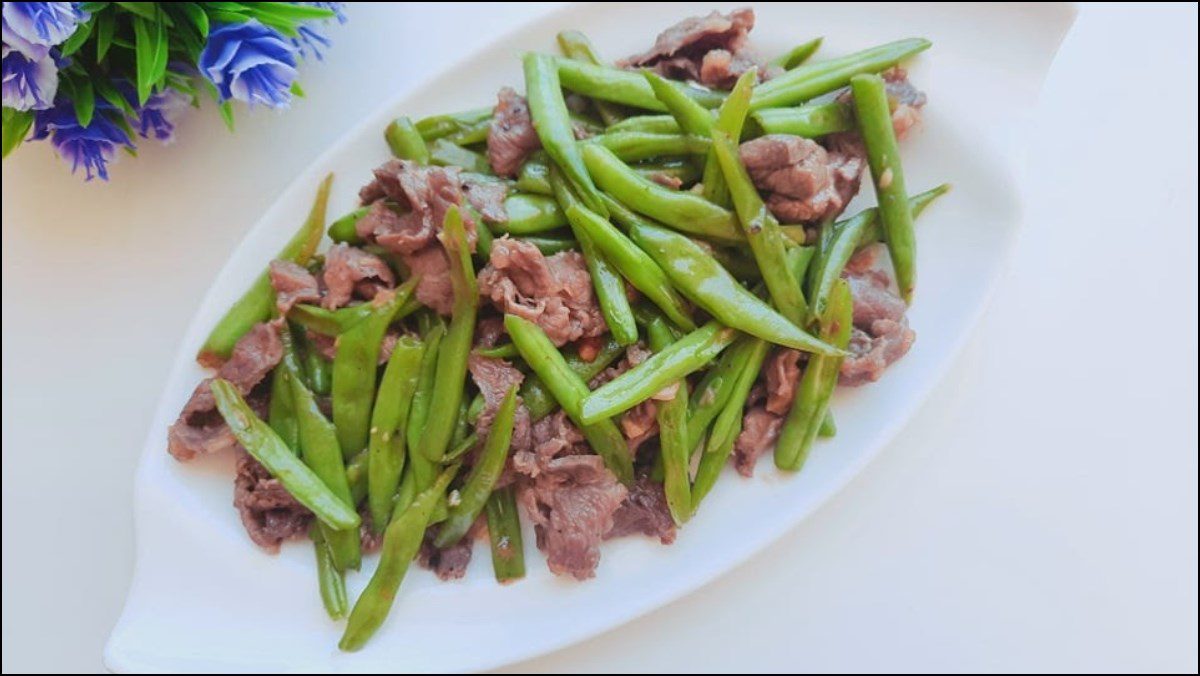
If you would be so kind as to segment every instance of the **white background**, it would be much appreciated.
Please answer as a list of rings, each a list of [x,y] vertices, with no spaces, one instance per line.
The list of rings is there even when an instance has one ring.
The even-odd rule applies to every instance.
[[[972,341],[940,387],[895,442],[841,494],[775,545],[705,589],[600,637],[514,668],[534,671],[1197,670],[1197,11],[1142,7],[1085,7],[1048,78],[1034,126],[1024,231],[1011,268]],[[286,114],[242,114],[236,136],[227,134],[210,108],[183,121],[175,148],[144,146],[139,160],[121,159],[108,185],[72,178],[44,144],[22,148],[3,165],[3,671],[99,671],[101,647],[120,610],[132,563],[131,494],[133,467],[177,342],[205,289],[241,236],[293,177],[353,123],[467,45],[501,33],[549,6],[374,6],[353,6],[325,63],[307,67],[302,77],[309,96]]]

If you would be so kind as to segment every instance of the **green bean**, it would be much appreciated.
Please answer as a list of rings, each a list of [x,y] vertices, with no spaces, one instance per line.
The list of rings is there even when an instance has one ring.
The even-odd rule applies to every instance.
[[[600,187],[618,201],[635,211],[660,221],[683,232],[725,242],[739,243],[744,240],[733,213],[694,194],[665,188],[639,175],[607,149],[596,144],[583,144],[583,155],[589,169]]]
[[[590,138],[584,143],[593,143],[601,145],[613,152],[617,157],[626,162],[633,162],[666,156],[679,156],[703,154],[708,151],[710,143],[706,137],[678,134],[658,134],[642,132],[612,132]],[[707,116],[709,111],[703,111]]]
[[[517,386],[513,385],[508,391],[498,408],[486,441],[470,473],[458,492],[459,498],[457,502],[450,505],[447,518],[439,530],[434,545],[441,548],[455,544],[465,536],[483,509],[504,467],[509,451],[517,402]]]
[[[786,70],[790,70],[802,64],[815,53],[824,39],[819,37],[796,46],[790,50],[771,60],[770,65],[777,66]]]
[[[818,432],[818,436],[825,438],[830,438],[836,436],[837,430],[836,423],[830,411],[828,409],[822,419]]]
[[[451,440],[463,392],[467,369],[467,361],[474,332],[478,300],[478,291],[461,215],[457,208],[451,207],[446,214],[443,225],[444,244],[450,259],[450,274],[454,298],[451,322],[439,348],[436,375],[420,443],[421,455],[431,462],[440,462]]]
[[[489,222],[492,228],[498,232],[514,235],[525,235],[542,233],[569,225],[562,211],[555,199],[542,195],[517,193],[506,197],[504,207],[509,219],[502,222]]]
[[[666,110],[642,75],[636,72],[605,66],[599,66],[569,59],[554,59],[562,86],[572,91],[589,97],[649,110],[662,112]],[[680,84],[680,88],[706,108],[717,108],[725,97],[716,91]]]
[[[492,173],[491,165],[486,156],[480,153],[458,145],[444,138],[440,138],[431,142],[429,147],[430,163],[439,166],[452,166],[459,167],[466,171],[487,175]]]
[[[534,153],[520,167],[515,185],[517,189],[525,193],[552,196],[553,190],[549,182],[549,168],[542,153]]]
[[[857,75],[851,79],[857,117],[879,203],[880,219],[901,295],[907,303],[911,303],[916,282],[915,253],[916,244],[912,213],[908,201],[904,176],[884,81],[877,75]]]
[[[515,493],[512,485],[492,492],[487,502],[486,509],[487,524],[491,548],[493,568],[496,580],[502,584],[525,577],[524,552],[520,518],[515,499]]]
[[[332,362],[324,357],[311,342],[305,332],[301,331],[296,338],[297,345],[301,351],[306,379],[306,383],[315,394],[324,395],[330,395],[332,384]]]
[[[604,64],[597,54],[589,39],[582,33],[578,31],[562,31],[557,34],[557,40],[562,52],[569,58],[599,66]],[[593,104],[602,121],[608,126],[622,119],[623,115],[619,107],[605,101],[595,100]]]
[[[491,126],[491,119],[485,119],[461,130],[447,137],[446,140],[461,146],[469,146],[486,142]]]
[[[839,101],[812,103],[790,108],[772,108],[755,111],[751,116],[764,134],[788,134],[813,139],[854,128],[854,116],[848,105]]]
[[[732,248],[714,247],[711,253],[712,257],[716,261],[733,276],[738,279],[752,282],[761,281],[762,275],[751,253],[739,248]]]
[[[524,360],[547,387],[566,413],[580,428],[582,433],[595,452],[602,457],[606,465],[621,482],[628,483],[632,480],[632,461],[625,438],[614,422],[606,419],[592,424],[584,424],[581,419],[582,400],[590,394],[586,382],[573,371],[561,354],[545,334],[537,325],[514,315],[505,315],[505,326],[514,343],[520,351]]]
[[[604,256],[630,283],[661,309],[671,322],[682,329],[690,331],[696,328],[685,301],[673,288],[668,277],[651,257],[639,248],[608,221],[580,205],[574,205],[567,209],[567,216],[574,227],[577,237],[582,231],[591,240]]]
[[[385,138],[393,155],[398,158],[415,161],[419,164],[426,165],[430,163],[430,155],[424,139],[408,117],[402,116],[392,121],[385,129]]]
[[[703,368],[732,342],[737,335],[735,331],[713,321],[694,331],[587,395],[580,405],[580,421],[590,424],[610,418],[650,398],[675,381]]]
[[[608,127],[605,133],[617,133],[634,132],[658,134],[678,134],[682,132],[679,123],[673,115],[667,114],[663,115],[645,115],[630,117]]]
[[[294,400],[291,395],[283,369],[277,367],[272,374],[270,398],[268,416],[268,424],[280,437],[288,447],[296,451],[299,447],[299,433]],[[281,331],[281,335],[287,334],[288,329],[285,325]]]
[[[692,394],[687,419],[687,447],[694,453],[700,450],[701,442],[708,427],[723,409],[733,394],[738,375],[743,371],[752,351],[753,344],[760,339],[742,335],[722,354],[715,367],[707,372]]]
[[[368,476],[368,502],[374,530],[379,533],[386,527],[405,463],[407,423],[411,402],[419,380],[423,345],[420,341],[410,336],[403,336],[396,342],[379,386],[372,412],[368,449],[369,453]]]
[[[245,292],[227,311],[210,332],[198,353],[197,359],[201,364],[210,365],[218,363],[229,357],[236,342],[255,325],[268,319],[273,314],[275,303],[275,294],[271,285],[268,272],[264,269]],[[287,260],[304,265],[315,252],[323,235],[327,202],[333,175],[329,174],[320,182],[314,202],[305,221],[275,258],[281,260]]]
[[[745,361],[742,370],[737,373],[732,392],[727,402],[715,420],[702,454],[692,486],[692,513],[696,511],[703,498],[710,492],[720,473],[727,463],[741,429],[744,407],[750,391],[759,374],[770,345],[759,339],[751,339],[747,344]]]
[[[347,481],[350,487],[352,499],[355,505],[360,504],[367,494],[368,488],[368,473],[369,451],[365,449],[346,463],[346,471]]]
[[[359,220],[371,209],[368,205],[357,208],[331,223],[327,230],[328,235],[334,242],[339,243],[359,244],[362,240],[358,235],[356,227]]]
[[[569,353],[563,357],[568,367],[583,383],[588,383],[603,371],[624,353],[626,348],[610,337],[599,349],[591,361],[585,361],[575,352]],[[552,412],[559,404],[539,376],[535,373],[529,375],[522,384],[521,393],[522,399],[530,414],[531,420],[536,421]]]
[[[803,287],[807,278],[808,270],[816,256],[816,247],[810,246],[792,246],[787,248],[785,256],[789,272],[794,284]]]
[[[372,404],[374,399],[379,351],[388,328],[402,305],[412,293],[419,278],[413,277],[390,293],[380,293],[370,304],[373,309],[368,318],[339,335],[332,371],[332,398],[333,420],[337,430],[337,437],[343,453],[347,458],[366,448],[368,442]]]
[[[309,535],[313,543],[316,557],[319,590],[323,604],[330,618],[336,620],[342,619],[348,611],[348,601],[342,572],[335,566],[330,548],[321,533],[321,529],[315,524],[309,528]]]
[[[694,163],[684,159],[669,159],[651,162],[644,162],[631,165],[631,168],[641,176],[654,182],[657,177],[664,177],[678,179],[681,185],[690,185],[701,179],[701,173]]]
[[[638,332],[623,281],[615,267],[599,249],[588,230],[577,226],[578,217],[569,219],[588,268],[598,303],[603,314],[607,325],[614,338],[623,345],[630,345],[638,341]],[[584,209],[582,202],[574,193],[557,167],[551,167],[551,181],[557,200],[567,211]]]
[[[563,97],[558,74],[552,58],[534,53],[526,53],[523,58],[527,100],[532,123],[546,153],[563,172],[566,178],[585,205],[603,215],[607,215],[591,177],[581,155]]]
[[[430,487],[416,496],[411,505],[388,526],[383,539],[379,564],[370,581],[356,602],[350,614],[339,648],[344,651],[354,651],[360,649],[382,624],[389,613],[397,592],[413,559],[420,547],[425,531],[435,507],[458,470],[456,465],[444,470]]]
[[[579,249],[579,244],[573,237],[535,235],[514,238],[533,245],[545,256],[551,256],[560,252]]]
[[[777,344],[805,351],[829,354],[841,354],[844,352],[815,338],[798,327],[738,283],[712,256],[710,252],[686,237],[665,228],[642,223],[630,228],[632,239],[662,267],[678,290],[727,326]]]
[[[454,429],[451,437],[450,448],[455,447],[466,439],[470,435],[469,408],[469,402],[464,398],[460,400]],[[448,464],[443,454],[442,463]]]
[[[477,212],[471,209],[473,219],[476,224],[476,232],[477,236],[475,258],[479,260],[485,265],[490,259],[491,248],[494,241],[494,236],[490,227]]]
[[[672,399],[657,401],[656,416],[659,428],[660,454],[664,471],[663,488],[669,510],[676,523],[681,524],[687,520],[691,512],[690,484],[689,480],[690,448],[688,444],[688,389],[686,377],[676,381],[677,389]],[[654,320],[648,327],[648,335],[651,348],[660,353],[670,347],[677,339],[664,320]]]
[[[737,147],[729,136],[719,132],[713,135],[714,150],[736,209],[742,229],[750,246],[774,304],[781,314],[798,326],[802,326],[808,308],[800,286],[787,266],[785,242],[777,221],[766,207],[738,155]]]
[[[306,385],[290,342],[285,336],[283,357],[278,368],[284,375],[296,411],[298,448],[305,464],[351,509],[357,504],[353,497],[336,430],[320,409],[313,394]],[[361,564],[361,550],[358,530],[336,530],[322,525],[323,535],[329,546],[337,570],[358,569]]]
[[[350,330],[372,316],[377,308],[370,303],[364,303],[331,310],[319,306],[300,303],[293,306],[288,314],[288,319],[317,333],[328,336],[338,336]]]
[[[355,529],[361,524],[360,517],[326,486],[324,482],[296,456],[265,422],[258,418],[234,385],[220,377],[209,382],[217,409],[243,448],[270,472],[295,499],[310,510],[322,522],[336,529]]]
[[[439,115],[424,118],[415,123],[415,128],[425,141],[429,142],[461,132],[484,120],[490,120],[493,114],[493,107],[484,107],[456,113]]]
[[[397,491],[390,521],[394,521],[407,510],[416,496],[418,491],[415,473],[411,470],[404,473]],[[429,481],[431,485],[437,476],[434,466],[430,464],[430,470],[432,477]],[[410,468],[415,466],[416,458],[414,457],[413,464],[410,464]]]
[[[814,355],[808,361],[787,418],[783,424],[774,451],[775,465],[781,469],[797,471],[801,468],[818,433],[828,408],[830,399],[837,384],[842,358]],[[827,314],[822,317],[820,332],[822,338],[841,348],[848,346],[853,322],[853,302],[848,283],[844,280],[839,280],[831,295]]]
[[[457,461],[478,445],[479,441],[478,436],[474,433],[470,433],[449,450],[447,452],[443,459],[443,463],[451,463]]]
[[[874,235],[878,233],[878,208],[869,208],[834,225],[826,249],[819,261],[819,269],[814,270],[812,300],[810,311],[814,316],[824,313],[833,286],[856,249],[864,244],[874,241]],[[917,217],[932,201],[949,190],[949,184],[944,184],[933,189],[914,196],[909,199],[909,205],[913,218]]]
[[[688,96],[674,83],[667,80],[650,70],[643,70],[642,74],[649,84],[655,96],[676,119],[681,129],[688,134],[703,138],[709,138],[714,124],[713,114],[707,109]]]
[[[419,452],[423,432],[429,411],[436,378],[438,358],[445,328],[442,324],[435,324],[424,336],[425,349],[420,368],[420,378],[410,406],[409,418],[406,432],[411,468],[422,488],[432,481],[434,476],[434,465]]]
[[[751,68],[740,76],[726,101],[719,110],[717,119],[712,128],[727,135],[735,143],[740,139],[753,90],[757,80],[757,71]],[[727,207],[732,205],[728,185],[715,149],[710,149],[706,159],[702,181],[704,186],[704,197],[717,204]]]
[[[582,132],[581,136],[592,137],[604,133],[606,128],[601,121],[586,114],[568,110],[568,115],[572,125],[573,135]]]
[[[911,38],[890,43],[826,61],[807,64],[791,70],[757,87],[751,102],[751,110],[783,106],[795,105],[847,85],[856,74],[880,72],[928,48],[931,44],[927,39]]]
[[[511,359],[520,355],[512,343],[505,343],[488,348],[477,348],[473,351],[478,355],[483,357],[501,359]],[[480,402],[482,399],[477,397]]]
[[[700,173],[693,163],[685,159],[666,159],[649,162],[641,162],[631,165],[632,170],[647,180],[653,180],[656,175],[678,178],[682,184],[691,184],[700,179]],[[554,194],[549,182],[549,167],[544,163],[531,158],[522,165],[516,184],[517,188],[525,193],[549,196]],[[605,200],[606,206],[610,206],[609,200]]]

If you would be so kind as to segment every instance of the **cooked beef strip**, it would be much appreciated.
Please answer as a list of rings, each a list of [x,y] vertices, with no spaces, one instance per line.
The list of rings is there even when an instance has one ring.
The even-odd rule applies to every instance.
[[[463,174],[462,179],[462,189],[466,200],[470,207],[474,208],[489,223],[502,223],[507,222],[508,216],[505,205],[508,189],[507,184],[499,180],[494,180],[471,174]]]
[[[886,368],[906,354],[915,340],[915,334],[909,327],[905,314],[907,306],[893,288],[891,276],[885,263],[886,249],[883,244],[874,244],[859,251],[852,258],[843,274],[849,283],[853,299],[854,325],[849,346],[852,356],[844,360],[840,371],[839,385],[855,386],[878,380]]]
[[[417,556],[418,565],[435,572],[439,580],[446,581],[463,578],[471,561],[476,538],[480,530],[482,520],[477,520],[459,542],[451,546],[439,549],[433,544],[440,526],[428,527]]]
[[[773,449],[783,423],[784,417],[770,412],[764,406],[756,405],[748,409],[744,416],[742,429],[735,443],[734,452],[734,465],[738,472],[744,476],[752,476],[758,458],[763,454]]]
[[[824,221],[840,214],[858,191],[866,162],[859,146],[844,142],[837,143],[828,150],[812,140],[786,134],[771,134],[741,144],[739,154],[756,186],[767,193],[766,202],[773,214],[785,223],[808,223]]]
[[[272,477],[266,469],[245,451],[239,451],[234,488],[234,503],[245,529],[252,541],[271,553],[278,553],[280,542],[305,533],[312,516],[311,512],[292,497],[277,479]]]
[[[269,265],[269,275],[271,284],[276,294],[276,305],[281,315],[285,315],[297,303],[315,303],[321,300],[321,293],[318,281],[314,275],[305,268],[292,261],[282,260],[272,260]]]
[[[530,154],[541,148],[540,140],[533,126],[526,99],[507,86],[499,91],[498,97],[487,139],[487,151],[490,164],[497,175],[510,177],[515,177],[518,171]]]
[[[356,294],[366,300],[372,299],[380,290],[394,288],[395,278],[387,263],[377,256],[340,242],[331,247],[326,255],[322,278],[326,288],[326,294],[321,304],[328,309],[336,309],[345,305]]]
[[[507,392],[513,386],[519,387],[526,376],[504,359],[482,357],[473,353],[468,357],[468,368],[474,381],[483,396],[485,404],[483,409],[475,423],[475,432],[481,440],[487,438],[497,411]],[[510,443],[510,452],[528,448],[531,442],[530,433],[531,422],[529,412],[518,396],[518,404],[514,417],[512,436]]]
[[[649,478],[641,478],[633,484],[627,496],[613,516],[614,524],[604,538],[608,539],[635,534],[658,538],[663,545],[672,544],[676,535],[675,523],[667,504],[662,484]]]
[[[668,28],[657,36],[654,46],[644,53],[626,58],[617,64],[622,67],[631,68],[650,67],[666,77],[695,80],[707,86],[729,89],[741,74],[756,67],[764,80],[775,72],[761,64],[752,50],[748,48],[748,34],[755,24],[754,10],[742,7],[726,14],[715,11],[706,16],[688,18]]]
[[[785,416],[790,410],[799,381],[801,372],[799,364],[801,353],[796,350],[784,348],[776,348],[768,360],[765,370],[765,377],[767,397],[765,406],[766,410],[777,415]]]

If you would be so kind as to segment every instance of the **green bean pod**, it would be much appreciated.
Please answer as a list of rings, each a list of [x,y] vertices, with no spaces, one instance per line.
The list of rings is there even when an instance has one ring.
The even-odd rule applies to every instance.
[[[316,559],[319,592],[324,606],[329,617],[334,620],[339,620],[345,617],[348,610],[348,602],[343,574],[334,563],[332,553],[318,526],[315,524],[309,528],[309,535],[313,543]]]
[[[643,70],[642,74],[648,82],[656,97],[675,118],[680,128],[688,134],[702,138],[710,138],[714,122],[713,114],[707,109],[685,94],[676,84],[665,79],[651,70]]]
[[[369,451],[365,449],[346,463],[346,477],[350,487],[353,504],[359,505],[366,497],[368,488],[368,473]]]
[[[514,384],[508,391],[498,408],[486,441],[469,475],[458,492],[458,502],[450,505],[447,518],[440,528],[434,543],[437,547],[442,548],[455,544],[465,536],[483,509],[504,467],[509,451],[517,402],[517,388]]]
[[[337,429],[337,438],[346,459],[367,447],[371,412],[374,399],[380,346],[388,328],[403,304],[413,292],[418,279],[414,277],[395,289],[393,293],[381,293],[370,304],[372,311],[368,318],[352,327],[338,337],[337,350],[333,363],[332,384],[333,421]]]
[[[360,244],[362,240],[357,234],[357,223],[370,210],[370,206],[363,206],[355,209],[331,223],[327,230],[330,239],[336,243]]]
[[[583,142],[602,145],[623,161],[634,162],[667,156],[684,156],[705,154],[708,150],[710,143],[707,137],[679,134],[660,134],[641,132],[610,132],[593,137]],[[705,109],[704,114],[710,115]]]
[[[575,139],[574,132],[559,81],[553,58],[531,52],[524,55],[523,62],[527,100],[532,123],[546,153],[562,171],[567,180],[586,206],[604,215],[608,215],[581,155],[580,148]]]
[[[534,245],[544,256],[550,256],[564,251],[577,250],[580,248],[578,241],[573,238],[560,235],[533,235],[529,236],[514,237],[514,239]]]
[[[652,111],[665,112],[666,108],[655,96],[653,90],[643,76],[637,72],[605,66],[600,66],[570,59],[553,59],[562,87],[588,97],[612,102]],[[720,92],[679,83],[679,88],[706,108],[717,108],[725,98]]]
[[[568,368],[584,383],[591,381],[624,353],[625,347],[610,337],[599,350],[591,361],[585,361],[575,352],[568,353],[564,358]],[[558,407],[558,403],[549,389],[535,372],[523,381],[521,389],[522,400],[529,412],[532,421],[536,421],[549,414]]]
[[[685,159],[667,159],[650,162],[643,162],[631,165],[632,169],[642,177],[655,182],[656,178],[665,177],[679,180],[681,185],[686,186],[694,183],[701,179],[701,171],[696,164]]]
[[[715,367],[707,372],[691,395],[687,420],[687,446],[693,454],[701,449],[700,444],[708,427],[724,408],[733,394],[738,375],[743,371],[751,355],[753,344],[760,340],[749,336],[740,336],[720,357]]]
[[[460,146],[468,146],[478,144],[485,143],[490,131],[491,123],[491,119],[485,119],[446,137],[446,140]]]
[[[818,436],[825,438],[830,438],[836,436],[837,430],[836,423],[831,413],[828,409],[822,420],[818,432]]]
[[[786,70],[791,70],[801,65],[811,57],[821,45],[823,38],[819,37],[796,46],[784,53],[769,62],[772,65],[777,66]]]
[[[520,517],[516,503],[514,490],[511,485],[492,493],[487,502],[486,514],[494,574],[497,581],[501,584],[525,577],[524,551]]]
[[[210,332],[198,353],[197,360],[202,364],[209,365],[221,362],[229,357],[237,341],[255,325],[268,319],[274,311],[275,293],[271,285],[268,272],[264,269],[255,279],[247,290],[227,311]],[[326,210],[333,175],[329,174],[320,182],[314,202],[305,221],[275,258],[295,262],[303,266],[315,252],[323,236]]]
[[[774,452],[775,465],[781,469],[798,471],[804,463],[826,415],[830,399],[837,384],[842,358],[815,355],[809,359],[788,415],[781,428]],[[832,292],[827,314],[821,321],[821,336],[842,349],[848,345],[853,325],[853,301],[847,281],[839,279]]]
[[[488,222],[492,229],[498,232],[518,236],[542,233],[569,225],[556,199],[544,195],[516,193],[507,197],[503,205],[509,217],[504,222],[492,221]]]
[[[848,105],[838,101],[807,104],[796,107],[784,108],[773,108],[758,110],[750,115],[764,134],[788,134],[813,139],[820,138],[831,134],[850,130],[854,128],[854,116]]]
[[[673,382],[705,367],[736,338],[737,332],[714,321],[699,328],[587,395],[581,403],[579,419],[586,424],[593,424],[612,417],[650,398]]]
[[[368,504],[372,519],[372,525],[376,532],[382,532],[389,520],[396,491],[400,481],[406,458],[406,426],[411,404],[420,376],[420,365],[424,347],[420,341],[410,336],[402,336],[396,343],[379,386],[372,413],[368,449]]]
[[[625,133],[629,132],[659,134],[682,134],[682,128],[674,115],[668,114],[660,115],[644,115],[629,117],[608,127],[605,133]]]
[[[693,163],[686,159],[670,158],[639,162],[629,166],[633,171],[647,180],[652,180],[657,176],[664,176],[678,179],[683,184],[691,184],[700,179],[700,172]],[[554,195],[549,180],[549,167],[544,163],[531,158],[523,164],[519,173],[515,186],[524,193],[548,196]],[[605,204],[611,208],[610,200],[606,199]]]
[[[930,41],[919,38],[911,38],[890,43],[829,60],[807,64],[791,70],[759,86],[756,90],[751,102],[751,110],[795,105],[847,85],[852,77],[861,73],[876,73],[885,70],[931,46]]]
[[[447,452],[443,459],[443,463],[451,463],[457,461],[478,445],[479,441],[478,436],[474,433],[470,433],[459,441]]]
[[[677,290],[718,319],[722,324],[777,344],[805,351],[826,354],[843,354],[842,350],[833,347],[810,335],[781,315],[740,284],[713,258],[710,252],[686,237],[667,229],[639,222],[630,229],[632,239],[656,260],[671,279]]]
[[[234,385],[220,378],[215,378],[210,383],[217,409],[243,448],[270,472],[295,499],[311,511],[323,523],[335,529],[356,529],[361,523],[359,515],[344,502],[309,468],[295,454],[264,421],[258,418]]]
[[[392,121],[385,129],[385,139],[393,155],[398,158],[415,161],[419,164],[426,165],[430,163],[430,155],[424,139],[408,117],[402,116]]]
[[[677,382],[677,389],[672,399],[657,401],[656,417],[659,428],[660,454],[664,472],[663,479],[664,493],[669,510],[676,523],[683,524],[691,515],[691,496],[689,476],[690,450],[688,443],[688,388],[686,378],[680,378]],[[670,348],[676,337],[665,321],[658,319],[648,325],[648,335],[651,348],[659,352]]]
[[[431,142],[429,146],[429,160],[431,164],[439,166],[452,166],[459,167],[466,171],[486,175],[492,174],[492,168],[486,156],[480,153],[458,145],[445,138],[440,138]]]
[[[375,313],[376,309],[371,303],[364,303],[331,310],[319,306],[302,303],[298,303],[291,308],[288,314],[288,319],[317,333],[328,336],[337,336],[345,333],[369,318]]]
[[[299,450],[299,433],[294,400],[291,394],[283,368],[276,368],[272,374],[271,389],[268,416],[268,424],[280,437],[288,447],[294,450]],[[281,335],[289,330],[284,326]]]
[[[520,356],[513,343],[504,343],[488,348],[475,348],[474,352],[480,356],[489,358],[504,359],[511,359]],[[476,400],[482,402],[482,398],[477,396]]]
[[[421,455],[431,462],[440,462],[451,441],[466,379],[467,363],[474,331],[478,304],[478,290],[461,215],[457,208],[451,207],[446,214],[443,225],[444,244],[450,259],[450,271],[454,300],[451,322],[438,350],[436,375],[420,441]]]
[[[569,58],[599,66],[604,65],[587,36],[577,30],[560,31],[557,35],[557,41],[562,52]],[[609,102],[595,99],[592,104],[606,127],[621,120],[624,116],[620,108]]]
[[[582,401],[590,394],[586,382],[572,370],[555,346],[537,325],[514,315],[505,315],[505,326],[514,343],[520,351],[524,360],[547,387],[566,413],[580,428],[587,441],[618,479],[624,483],[632,481],[632,461],[625,438],[614,422],[606,419],[590,424],[582,423],[581,416]]]
[[[683,232],[724,242],[737,243],[745,241],[733,213],[694,194],[665,188],[641,176],[607,149],[595,144],[583,144],[584,159],[598,185],[615,199],[634,211],[646,215]],[[607,215],[607,211],[598,213]]]
[[[746,348],[747,354],[742,371],[737,374],[733,390],[725,406],[715,420],[703,452],[692,486],[692,513],[696,511],[703,498],[709,493],[729,459],[741,429],[745,404],[751,389],[758,376],[769,349],[769,344],[759,339],[751,339]]]
[[[719,110],[713,129],[727,135],[735,143],[740,140],[750,101],[757,78],[757,70],[749,69],[739,77],[729,96]],[[706,159],[703,175],[704,197],[717,204],[727,207],[731,205],[729,188],[715,149],[710,149]]]
[[[437,504],[458,470],[458,466],[453,466],[442,471],[430,487],[417,495],[407,509],[390,523],[384,535],[379,564],[370,581],[356,602],[350,614],[339,648],[344,651],[355,651],[361,648],[382,624],[389,613],[397,592],[422,542],[426,528]]]
[[[431,142],[438,139],[460,133],[485,120],[490,120],[493,114],[493,107],[482,107],[456,113],[438,115],[424,118],[416,122],[414,127],[426,142]]]

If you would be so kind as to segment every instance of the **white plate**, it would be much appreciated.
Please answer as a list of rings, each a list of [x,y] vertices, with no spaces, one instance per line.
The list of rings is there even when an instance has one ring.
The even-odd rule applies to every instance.
[[[126,607],[105,649],[105,664],[114,671],[455,671],[484,669],[543,653],[606,630],[701,586],[771,542],[829,498],[869,461],[918,407],[960,347],[1002,269],[1021,220],[1018,192],[1020,133],[1047,68],[1076,11],[1071,5],[989,6],[767,4],[760,7],[753,38],[765,54],[774,54],[816,34],[826,36],[819,59],[903,37],[925,36],[935,45],[910,65],[914,81],[931,96],[924,129],[904,144],[908,184],[915,192],[949,180],[956,188],[919,219],[921,285],[910,318],[919,336],[913,350],[874,386],[839,393],[835,405],[840,434],[818,444],[802,474],[779,474],[766,460],[753,481],[727,474],[670,548],[639,537],[606,543],[597,578],[584,584],[553,577],[527,537],[528,578],[510,586],[495,584],[483,543],[465,580],[444,584],[422,569],[410,573],[388,622],[361,653],[341,654],[335,648],[342,626],[328,621],[317,597],[311,549],[303,544],[287,545],[278,557],[264,554],[247,540],[232,506],[232,459],[209,458],[182,465],[165,453],[166,430],[203,373],[191,360],[210,327],[302,220],[318,180],[330,170],[337,174],[330,214],[337,215],[353,207],[357,188],[388,155],[380,133],[389,118],[401,113],[416,116],[489,104],[500,85],[522,83],[517,56],[526,49],[551,50],[558,29],[583,28],[606,55],[632,54],[650,44],[656,31],[687,13],[711,9],[704,4],[579,5],[557,12],[465,58],[365,120],[296,180],[249,233],[214,284],[188,330],[149,432],[136,479],[137,563]],[[364,572],[349,580],[352,595],[366,583]]]

